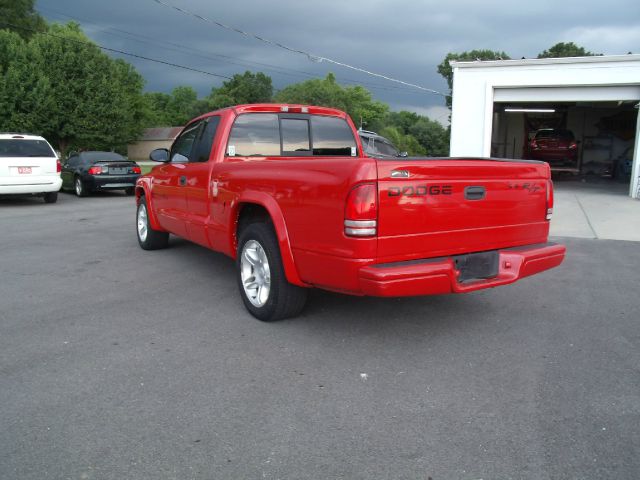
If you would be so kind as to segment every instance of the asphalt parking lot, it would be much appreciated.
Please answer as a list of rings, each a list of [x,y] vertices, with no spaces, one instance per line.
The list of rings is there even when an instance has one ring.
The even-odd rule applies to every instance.
[[[640,243],[585,239],[559,239],[568,245],[568,258],[560,268],[509,286],[465,295],[398,299],[354,298],[315,290],[302,317],[271,324],[259,323],[245,312],[236,289],[232,260],[173,237],[170,249],[150,253],[139,249],[134,232],[134,200],[117,192],[81,199],[62,193],[56,205],[44,205],[40,199],[0,200],[0,479],[369,479],[638,479],[640,460]]]

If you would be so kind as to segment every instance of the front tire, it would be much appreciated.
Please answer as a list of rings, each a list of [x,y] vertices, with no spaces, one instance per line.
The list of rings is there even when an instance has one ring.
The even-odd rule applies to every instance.
[[[262,321],[273,321],[295,316],[303,310],[307,299],[308,289],[291,284],[287,281],[282,263],[280,251],[275,233],[271,225],[263,223],[252,223],[241,231],[238,246],[236,263],[237,269],[237,282],[244,305],[253,316]]]
[[[140,199],[137,209],[136,218],[136,228],[139,245],[146,250],[153,250],[165,248],[168,245],[169,233],[156,230],[152,228],[149,219],[147,204],[144,195]]]

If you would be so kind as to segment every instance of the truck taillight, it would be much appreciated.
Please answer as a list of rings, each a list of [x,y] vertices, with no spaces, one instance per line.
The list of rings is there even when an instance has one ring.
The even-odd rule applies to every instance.
[[[553,193],[553,184],[551,180],[547,180],[546,201],[546,220],[551,220],[553,213],[554,198]]]
[[[346,201],[344,227],[344,232],[346,236],[366,237],[375,236],[377,232],[377,184],[369,183],[359,185],[355,187],[350,191]]]
[[[61,164],[60,159],[56,159],[56,171],[57,173],[61,173],[62,168]]]

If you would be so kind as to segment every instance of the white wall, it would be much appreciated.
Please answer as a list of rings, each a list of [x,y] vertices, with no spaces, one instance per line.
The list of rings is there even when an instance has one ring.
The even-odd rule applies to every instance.
[[[568,101],[640,100],[640,55],[623,55],[559,59],[543,59],[473,62],[452,62],[454,76],[451,127],[451,156],[490,157],[494,96],[504,100],[529,102]],[[636,195],[640,190],[640,152],[636,145],[634,160],[634,170],[630,192]]]

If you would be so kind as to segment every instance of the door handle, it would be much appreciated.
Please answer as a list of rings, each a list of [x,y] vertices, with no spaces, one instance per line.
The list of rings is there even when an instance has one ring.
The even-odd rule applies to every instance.
[[[187,184],[187,177],[183,175],[179,177],[179,185],[182,186],[186,186]]]
[[[464,192],[465,194],[465,199],[470,200],[480,200],[484,198],[486,193],[484,186],[470,186],[465,188]]]

